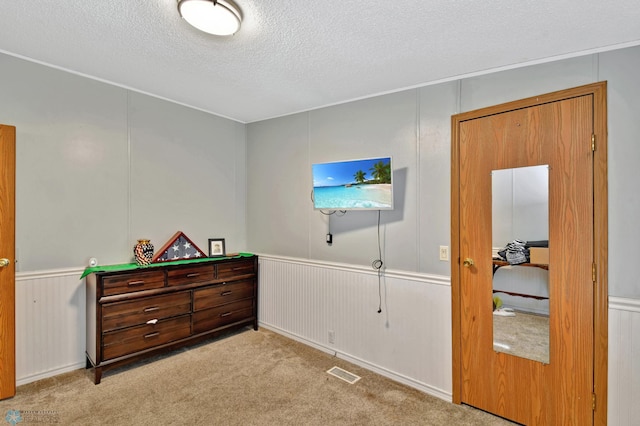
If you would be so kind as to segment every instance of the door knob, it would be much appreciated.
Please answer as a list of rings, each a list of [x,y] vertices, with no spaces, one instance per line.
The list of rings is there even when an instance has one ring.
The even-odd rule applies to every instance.
[[[6,258],[1,258],[0,261],[0,268],[9,266],[10,262],[10,260]]]
[[[474,263],[473,259],[469,258],[465,258],[464,262],[463,260],[463,265],[468,268],[474,265]]]

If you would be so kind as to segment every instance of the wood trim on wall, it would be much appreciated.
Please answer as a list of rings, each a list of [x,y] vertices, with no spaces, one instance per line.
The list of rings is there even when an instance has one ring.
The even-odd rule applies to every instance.
[[[460,205],[459,201],[460,193],[460,172],[459,167],[460,155],[459,144],[455,141],[459,141],[459,119],[452,117],[451,142],[452,155],[451,166],[451,244],[451,272],[452,322],[452,365],[453,369],[452,392],[452,401],[456,404],[461,404],[462,400],[462,378],[461,371],[462,359],[461,350],[462,352],[461,342],[462,336],[461,332],[462,324],[461,326],[460,261],[460,225],[459,221],[460,215]]]
[[[596,279],[594,293],[594,390],[596,396],[594,418],[594,425],[607,425],[608,399],[608,268],[608,188],[607,169],[608,159],[607,100],[606,81],[586,86],[591,89],[594,97],[594,128],[595,138],[594,171],[594,260],[596,267]]]

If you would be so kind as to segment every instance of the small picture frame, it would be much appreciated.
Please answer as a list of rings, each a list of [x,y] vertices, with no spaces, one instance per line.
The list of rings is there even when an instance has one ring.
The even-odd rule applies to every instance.
[[[226,256],[225,247],[225,238],[213,238],[208,240],[209,244],[209,257],[222,257]]]

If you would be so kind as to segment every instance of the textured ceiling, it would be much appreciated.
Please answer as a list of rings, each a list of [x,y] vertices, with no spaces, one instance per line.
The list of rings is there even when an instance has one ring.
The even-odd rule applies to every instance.
[[[586,1],[582,0],[405,0],[376,2],[360,0],[281,0],[276,2],[255,0],[236,0],[244,15],[243,27],[236,35],[224,38],[199,33],[179,17],[176,0],[0,0],[0,51],[150,94],[246,123],[459,77],[532,63],[640,44],[640,5],[637,0]]]

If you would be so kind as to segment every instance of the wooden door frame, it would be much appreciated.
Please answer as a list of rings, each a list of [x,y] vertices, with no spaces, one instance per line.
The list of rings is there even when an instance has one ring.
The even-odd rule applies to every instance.
[[[593,96],[593,114],[595,141],[594,164],[593,176],[594,196],[593,205],[595,282],[594,295],[594,349],[594,425],[606,425],[607,421],[608,340],[608,242],[607,124],[606,81],[590,84],[462,113],[452,116],[451,143],[451,253],[452,341],[452,365],[453,369],[452,398],[454,403],[458,404],[462,403],[462,356],[461,339],[462,335],[461,312],[460,249],[459,245],[460,231],[460,173],[459,124],[464,121],[575,97],[589,95]]]

